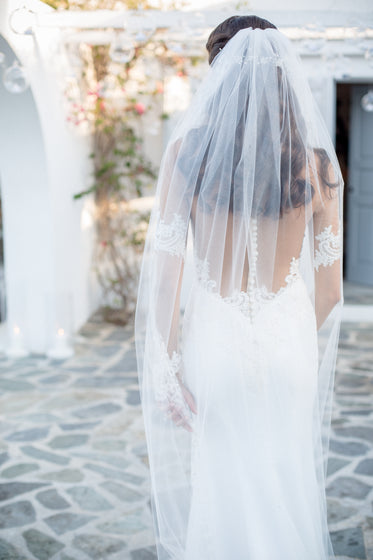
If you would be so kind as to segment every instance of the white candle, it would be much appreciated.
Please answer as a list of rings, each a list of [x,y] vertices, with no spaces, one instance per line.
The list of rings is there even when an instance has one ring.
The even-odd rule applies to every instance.
[[[72,356],[74,352],[73,349],[69,343],[65,332],[63,328],[58,328],[53,340],[53,344],[47,353],[48,357],[55,359],[64,359]]]
[[[29,352],[25,349],[23,339],[23,333],[18,325],[14,325],[10,333],[10,342],[9,346],[6,351],[7,357],[16,358],[20,358],[29,355]]]

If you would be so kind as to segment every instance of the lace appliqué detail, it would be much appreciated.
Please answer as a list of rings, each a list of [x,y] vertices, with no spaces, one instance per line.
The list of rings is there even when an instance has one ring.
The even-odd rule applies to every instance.
[[[292,283],[300,277],[299,268],[299,259],[293,258],[290,264],[289,273],[286,277],[285,280],[286,285],[282,287],[276,292],[269,291],[265,286],[261,287],[257,287],[250,283],[249,284],[249,288],[247,292],[242,291],[236,292],[229,296],[223,298],[223,301],[234,307],[236,307],[247,317],[253,320],[264,304],[275,299],[278,295],[288,288]]]
[[[216,289],[216,282],[210,278],[210,268],[209,263],[206,259],[202,260],[202,259],[195,258],[195,264],[196,272],[198,280],[202,287],[206,289],[207,291],[212,292]]]
[[[183,380],[180,370],[182,359],[180,354],[174,351],[170,357],[165,344],[160,334],[157,341],[156,357],[154,356],[153,368],[154,376],[154,387],[155,399],[161,410],[167,413],[170,406],[176,409],[186,417],[190,416],[187,405],[182,394],[181,383]],[[180,382],[176,374],[179,374]]]
[[[318,249],[315,250],[314,267],[318,272],[320,266],[331,266],[334,262],[340,258],[341,252],[341,235],[340,228],[336,236],[332,231],[332,225],[325,227],[323,231],[315,237],[319,242]]]
[[[202,261],[198,259],[196,261],[196,269],[198,282],[204,289],[232,307],[237,309],[246,317],[252,321],[265,303],[273,300],[287,289],[294,282],[300,278],[299,265],[299,258],[292,258],[289,268],[289,273],[285,279],[285,286],[283,286],[276,292],[269,291],[265,286],[259,287],[255,286],[253,282],[249,280],[248,291],[234,291],[231,295],[223,297],[216,291],[216,281],[209,279],[209,264],[207,260]]]
[[[184,256],[188,224],[184,220],[180,215],[175,213],[172,221],[169,225],[162,219],[158,219],[158,225],[155,234],[154,245],[155,251],[165,251],[175,256]]]

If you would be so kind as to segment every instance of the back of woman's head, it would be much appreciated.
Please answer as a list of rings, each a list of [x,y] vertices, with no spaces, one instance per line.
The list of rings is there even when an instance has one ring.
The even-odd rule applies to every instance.
[[[251,15],[253,16],[233,16],[225,20],[216,27],[211,33],[206,44],[206,47],[209,54],[209,64],[211,64],[215,57],[231,38],[240,30],[251,27],[253,29],[269,29],[267,28],[278,29],[273,24],[266,20],[257,16]]]

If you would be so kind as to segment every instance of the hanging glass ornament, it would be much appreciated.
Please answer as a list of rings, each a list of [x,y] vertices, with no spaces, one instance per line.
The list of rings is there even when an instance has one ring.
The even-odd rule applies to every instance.
[[[33,35],[33,28],[36,23],[36,14],[25,5],[21,7],[16,9],[10,14],[9,19],[9,25],[12,31],[17,34],[26,35]]]
[[[373,112],[373,89],[371,89],[362,97],[361,102],[361,106],[365,112]]]
[[[334,69],[334,74],[339,78],[343,78],[341,79],[347,78],[351,76],[351,59],[348,58],[342,54],[340,54],[336,56],[335,60]]]
[[[124,34],[118,34],[113,41],[110,46],[109,55],[112,61],[118,63],[125,64],[131,61],[135,54],[135,50],[133,45],[128,36]]]
[[[317,53],[321,52],[326,45],[326,40],[321,38],[317,39],[312,39],[308,40],[303,43],[303,49],[311,53]]]
[[[321,57],[324,63],[326,71],[329,72],[333,73],[335,69],[336,55],[336,53],[329,47],[328,47],[322,51]]]
[[[303,29],[303,33],[306,38],[302,45],[303,49],[311,53],[318,53],[322,51],[327,44],[326,37],[326,28],[319,22],[314,22],[306,25]]]
[[[373,68],[373,47],[370,47],[366,49],[365,53],[365,57],[369,66]]]
[[[151,17],[149,17],[146,13],[138,12],[134,12],[129,18],[124,21],[124,27],[129,36],[135,41],[139,43],[143,43],[149,40],[156,30],[156,27]]]
[[[180,42],[174,41],[169,41],[171,42],[167,42],[167,46],[168,50],[175,54],[180,55],[184,54],[184,51],[183,46]]]
[[[25,69],[15,60],[12,65],[5,70],[3,76],[3,82],[4,86],[9,92],[14,93],[23,93],[29,86],[29,81]]]

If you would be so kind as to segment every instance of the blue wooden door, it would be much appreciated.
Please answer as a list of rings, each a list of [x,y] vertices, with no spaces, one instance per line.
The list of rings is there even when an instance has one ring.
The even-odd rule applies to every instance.
[[[373,84],[369,86],[352,86],[349,162],[349,166],[348,197],[347,253],[347,280],[368,285],[373,285],[373,112],[368,112],[362,108],[361,100],[368,91],[373,88]]]

